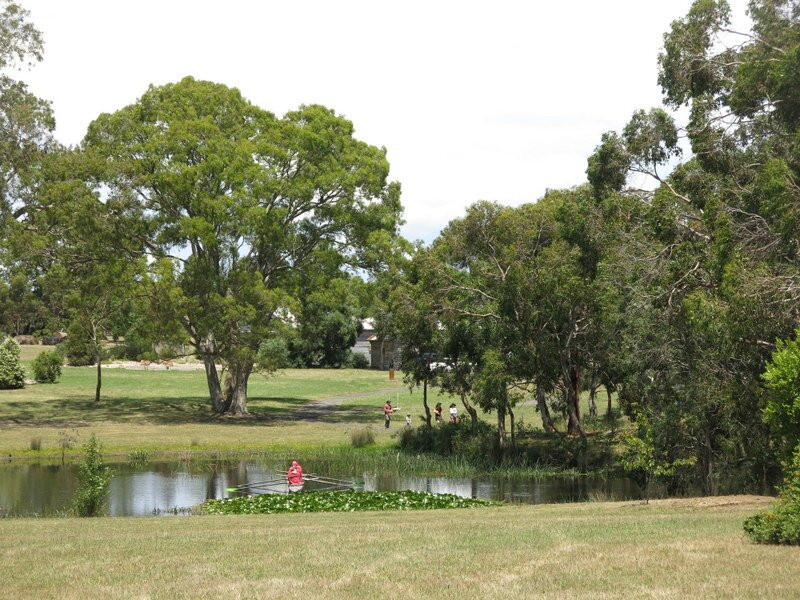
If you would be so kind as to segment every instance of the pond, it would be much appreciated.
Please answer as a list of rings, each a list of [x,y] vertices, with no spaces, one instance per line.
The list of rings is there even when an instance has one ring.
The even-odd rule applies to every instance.
[[[264,460],[243,459],[233,460],[152,461],[141,465],[125,463],[110,464],[115,473],[111,480],[107,511],[113,516],[138,516],[181,513],[207,499],[228,497],[239,494],[226,489],[266,480],[275,476],[276,469],[287,467],[285,463],[270,463]],[[638,487],[626,478],[568,477],[502,477],[484,476],[471,478],[382,475],[363,473],[356,477],[360,488],[369,491],[389,491],[412,490],[454,494],[464,497],[484,498],[531,504],[583,501],[595,498],[607,500],[626,500],[640,497]],[[32,464],[0,466],[0,515],[56,514],[70,508],[72,495],[77,484],[78,464]],[[314,484],[307,484],[307,490],[314,490]]]

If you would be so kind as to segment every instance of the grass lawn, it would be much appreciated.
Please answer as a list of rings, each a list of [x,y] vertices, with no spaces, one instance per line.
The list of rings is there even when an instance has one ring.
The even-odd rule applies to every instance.
[[[352,428],[370,426],[379,447],[390,445],[403,425],[405,415],[411,412],[413,425],[418,427],[424,414],[421,388],[410,391],[402,382],[402,373],[391,383],[385,371],[345,369],[286,369],[270,377],[255,373],[250,380],[248,407],[252,415],[241,419],[219,418],[210,412],[205,376],[203,371],[103,369],[102,400],[94,403],[95,371],[94,367],[66,367],[58,384],[41,384],[0,392],[0,456],[33,458],[61,455],[60,440],[63,433],[76,437],[78,446],[94,432],[101,441],[107,454],[125,454],[133,449],[160,451],[202,451],[311,450],[325,446],[349,444]],[[328,397],[364,394],[394,388],[392,392],[376,396],[345,398],[337,405],[310,415],[297,413],[312,401]],[[541,427],[541,421],[531,400],[516,407],[517,423]],[[447,407],[452,401],[458,405],[460,415],[465,413],[460,400],[431,388],[428,396],[430,408],[439,400],[444,406],[444,420],[448,418]],[[382,407],[387,398],[400,407],[389,430],[384,429]],[[23,346],[23,357],[29,359],[43,347]],[[588,393],[582,399],[584,413],[588,412]],[[41,441],[41,451],[30,450],[33,443]],[[494,415],[482,415],[483,419],[494,422]],[[606,407],[601,403],[601,419]]]
[[[762,508],[769,499],[754,497],[720,497],[703,499],[655,501],[646,506],[636,503],[597,503],[400,512],[290,514],[258,516],[211,516],[178,518],[16,519],[0,520],[0,553],[3,563],[3,595],[10,598],[371,598],[646,598],[800,598],[800,547],[755,546],[744,539],[740,525],[744,517]]]
[[[270,377],[256,374],[250,379],[248,407],[252,417],[239,419],[221,419],[211,414],[204,373],[181,371],[141,371],[114,369],[103,369],[103,397],[99,403],[94,403],[95,370],[91,367],[65,367],[61,380],[56,384],[32,385],[20,390],[0,391],[0,453],[14,456],[24,454],[32,456],[59,453],[59,432],[77,432],[80,442],[95,432],[110,453],[123,452],[135,448],[154,450],[241,450],[280,447],[306,447],[349,442],[349,425],[346,420],[332,428],[330,423],[296,420],[296,411],[311,401],[331,396],[363,393],[395,387],[402,389],[402,382],[389,382],[387,372],[365,370],[289,369]],[[27,451],[33,438],[42,441],[42,450],[39,454]],[[384,444],[389,442],[388,434],[378,440]]]

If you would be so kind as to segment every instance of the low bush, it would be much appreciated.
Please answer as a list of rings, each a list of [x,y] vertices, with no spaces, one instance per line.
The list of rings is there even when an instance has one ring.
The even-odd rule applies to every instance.
[[[755,543],[772,544],[800,545],[800,446],[798,446],[788,471],[785,483],[782,487],[777,501],[771,510],[762,512],[747,518],[743,525],[744,531]]]
[[[496,506],[500,504],[496,501],[461,497],[450,494],[439,494],[411,491],[399,492],[320,492],[298,493],[289,495],[277,494],[267,494],[216,500],[208,500],[201,505],[199,512],[207,514],[266,514],[281,513],[410,510],[488,506]]]
[[[361,448],[375,443],[374,436],[372,430],[366,427],[351,431],[351,445],[356,448]]]
[[[42,442],[41,437],[35,437],[31,438],[29,446],[32,451],[39,451],[41,450]]]
[[[63,355],[57,350],[51,350],[40,353],[32,362],[32,369],[35,380],[40,383],[56,383],[60,377],[62,373]]]
[[[350,352],[346,358],[344,366],[357,369],[365,369],[369,367],[369,362],[366,356],[360,353]]]
[[[84,517],[98,516],[103,513],[108,493],[109,483],[112,473],[110,469],[102,464],[101,446],[93,433],[83,448],[84,456],[79,468],[78,485],[73,496],[73,508],[77,516]]]
[[[20,360],[20,347],[18,343],[10,337],[6,337],[0,344],[0,389],[18,389],[24,387],[25,379],[25,373]]]

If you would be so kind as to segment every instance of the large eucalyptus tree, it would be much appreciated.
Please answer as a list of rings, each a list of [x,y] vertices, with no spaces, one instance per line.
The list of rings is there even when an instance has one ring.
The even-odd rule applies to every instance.
[[[197,354],[203,359],[213,411],[239,414],[247,412],[247,387],[250,374],[260,366],[259,350],[293,306],[294,277],[321,247],[341,255],[344,264],[376,269],[391,249],[400,217],[399,185],[387,182],[389,168],[385,150],[356,140],[351,122],[320,105],[303,106],[279,118],[247,101],[237,89],[188,77],[179,82],[149,89],[137,102],[114,113],[101,115],[90,125],[83,148],[106,163],[103,179],[111,196],[128,196],[138,205],[142,221],[141,244],[159,265],[162,294],[166,284],[172,316],[182,323]],[[222,364],[228,376],[221,379],[217,365]]]

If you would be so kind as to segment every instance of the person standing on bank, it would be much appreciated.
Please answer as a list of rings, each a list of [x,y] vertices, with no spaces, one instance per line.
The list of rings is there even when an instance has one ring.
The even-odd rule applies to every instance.
[[[449,408],[450,419],[450,423],[456,423],[457,421],[457,408],[455,403],[451,403],[450,407]]]
[[[435,406],[434,412],[435,420],[436,423],[441,423],[442,421],[442,406],[441,402],[437,402]]]

